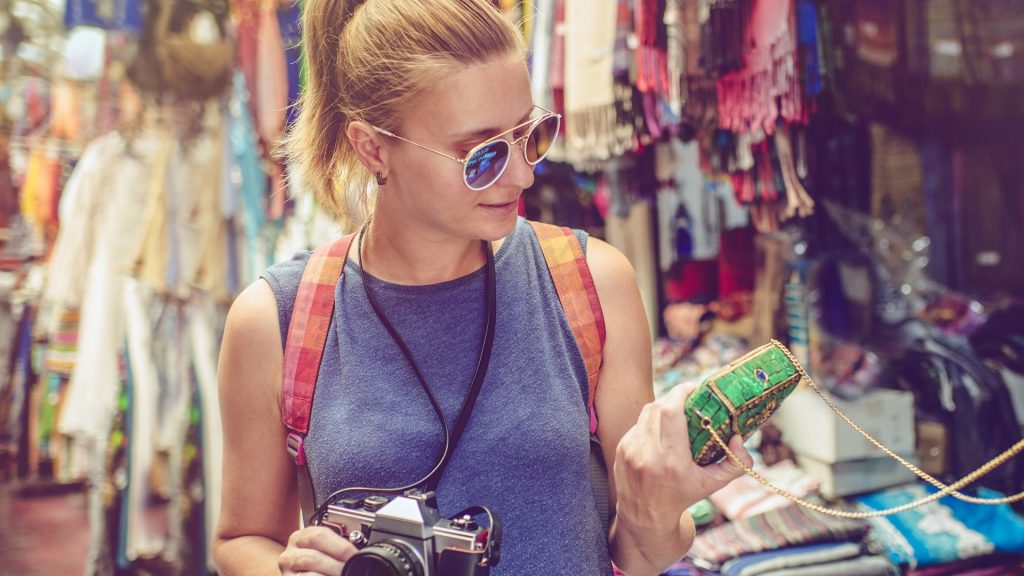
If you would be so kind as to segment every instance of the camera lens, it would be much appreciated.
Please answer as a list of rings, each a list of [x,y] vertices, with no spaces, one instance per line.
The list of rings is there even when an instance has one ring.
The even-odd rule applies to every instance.
[[[364,548],[351,557],[345,564],[341,576],[423,576],[423,566],[413,551],[401,542],[378,542]]]

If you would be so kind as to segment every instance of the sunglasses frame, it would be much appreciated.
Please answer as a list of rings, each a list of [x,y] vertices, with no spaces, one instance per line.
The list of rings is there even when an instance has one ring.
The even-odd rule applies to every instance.
[[[526,143],[533,132],[541,123],[553,117],[559,121],[552,140],[553,144],[561,127],[562,115],[535,104],[534,107],[539,109],[545,113],[537,118],[532,118],[507,130],[493,136],[473,147],[462,159],[412,141],[378,127],[370,125],[373,130],[382,135],[396,139],[457,162],[463,165],[463,182],[471,190],[479,192],[491,186],[501,178],[508,166],[512,152],[511,148],[512,144],[517,144],[523,151],[525,161],[531,166],[536,166],[545,158],[550,148],[535,161],[531,162],[527,156]],[[495,177],[485,185],[480,187],[475,187],[469,184],[466,169],[469,160],[482,149],[498,142],[502,142],[508,148],[504,164]],[[526,126],[532,126],[521,138],[510,141],[502,137]]]

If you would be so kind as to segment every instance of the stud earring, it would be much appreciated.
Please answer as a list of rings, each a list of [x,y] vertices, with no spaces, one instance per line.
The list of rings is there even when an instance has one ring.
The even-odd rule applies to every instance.
[[[375,174],[377,186],[382,186],[386,185],[388,180],[386,176],[383,175],[382,171],[377,171]]]

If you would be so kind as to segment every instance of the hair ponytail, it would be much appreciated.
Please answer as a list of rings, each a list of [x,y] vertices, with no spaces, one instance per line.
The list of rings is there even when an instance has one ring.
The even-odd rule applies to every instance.
[[[348,123],[359,119],[389,130],[399,130],[401,108],[438,82],[454,65],[476,63],[503,56],[525,56],[525,47],[517,29],[487,0],[304,0],[302,18],[303,51],[306,61],[306,83],[298,103],[298,115],[284,142],[284,154],[291,162],[291,169],[305,187],[312,190],[320,206],[335,217],[347,230],[361,223],[367,211],[367,192],[375,185],[373,175],[362,165],[346,135]]]

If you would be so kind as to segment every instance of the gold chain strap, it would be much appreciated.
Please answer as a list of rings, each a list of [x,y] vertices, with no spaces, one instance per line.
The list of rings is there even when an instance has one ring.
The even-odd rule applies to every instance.
[[[749,475],[769,489],[797,504],[820,513],[835,516],[859,519],[892,515],[921,506],[949,495],[968,502],[987,505],[1013,502],[1024,499],[1024,491],[1010,496],[995,498],[978,498],[962,494],[957,490],[975,481],[1004,463],[1024,450],[1024,438],[1011,447],[963,478],[948,486],[921,470],[892,451],[872,437],[845,415],[818,387],[808,375],[799,361],[788,349],[776,340],[772,340],[773,344],[779,347],[796,368],[800,375],[837,415],[872,444],[903,465],[920,478],[928,482],[940,490],[924,498],[899,506],[883,510],[868,512],[854,512],[831,509],[801,499],[774,485],[741,461],[729,448],[711,424],[710,420],[706,418],[702,421],[702,427],[709,431],[715,441],[725,452],[731,460],[737,464]]]

